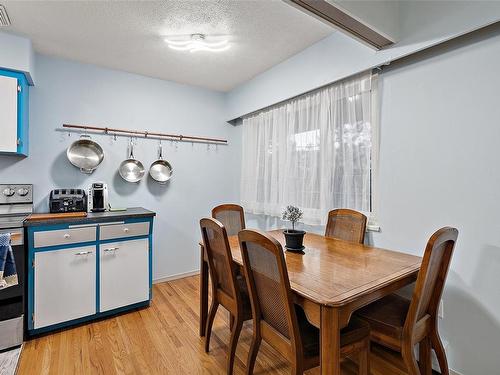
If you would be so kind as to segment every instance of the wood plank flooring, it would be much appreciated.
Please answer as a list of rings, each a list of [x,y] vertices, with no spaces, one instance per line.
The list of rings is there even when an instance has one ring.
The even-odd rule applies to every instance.
[[[214,326],[209,355],[203,352],[203,339],[198,336],[199,275],[154,285],[153,294],[153,301],[150,307],[54,333],[31,340],[24,344],[17,374],[107,374],[225,374],[227,346],[229,341],[228,313],[220,307]],[[291,374],[288,362],[264,342],[259,353],[254,373],[279,375]],[[396,355],[379,347],[373,347],[371,358],[372,375],[405,375],[404,366]],[[246,322],[239,341],[235,363],[235,374],[244,374],[246,361],[252,334],[252,323]],[[342,365],[343,375],[353,375],[357,373],[357,366],[352,362],[347,362]],[[308,375],[319,374],[318,368],[307,372]]]

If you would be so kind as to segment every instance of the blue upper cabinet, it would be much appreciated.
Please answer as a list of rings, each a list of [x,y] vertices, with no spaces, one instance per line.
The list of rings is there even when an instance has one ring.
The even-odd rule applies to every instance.
[[[28,149],[29,145],[28,141],[29,133],[29,85],[24,73],[0,69],[0,154],[7,154],[28,156]]]

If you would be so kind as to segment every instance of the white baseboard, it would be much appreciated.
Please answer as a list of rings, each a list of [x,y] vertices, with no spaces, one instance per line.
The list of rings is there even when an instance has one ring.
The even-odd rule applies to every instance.
[[[153,284],[155,284],[170,281],[179,279],[196,275],[200,273],[200,270],[195,270],[187,272],[159,278],[153,280]]]
[[[454,370],[450,369],[449,372],[450,370],[450,375],[464,375]]]

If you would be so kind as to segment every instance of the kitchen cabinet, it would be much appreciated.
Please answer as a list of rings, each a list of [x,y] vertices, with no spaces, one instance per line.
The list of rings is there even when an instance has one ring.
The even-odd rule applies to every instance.
[[[96,314],[96,246],[89,246],[39,252],[35,253],[34,264],[34,313],[33,320],[35,329]]]
[[[148,239],[140,239],[126,241],[107,243],[101,246],[100,251],[100,311],[103,312],[149,299],[148,258]]]
[[[0,154],[24,155],[28,156],[29,102],[29,87],[27,79],[23,73],[0,69],[0,134],[3,134],[0,138]]]
[[[27,324],[27,332],[30,336],[140,307],[148,306],[151,300],[152,274],[152,234],[154,213],[145,209],[137,208],[128,210],[121,214],[113,213],[90,213],[84,218],[54,219],[25,222],[28,241],[28,286],[26,314],[29,318]]]

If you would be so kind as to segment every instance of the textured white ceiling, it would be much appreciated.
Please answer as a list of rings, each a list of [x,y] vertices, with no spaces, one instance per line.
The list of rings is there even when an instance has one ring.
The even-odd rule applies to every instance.
[[[160,78],[222,91],[227,91],[289,57],[333,32],[331,28],[281,1],[239,1],[223,0],[219,1],[95,1],[1,1],[6,7],[12,23],[10,27],[0,29],[28,36],[32,41],[36,51],[46,54]],[[229,36],[231,47],[228,51],[217,53],[204,52],[192,53],[171,50],[166,45],[163,36],[203,33]]]

